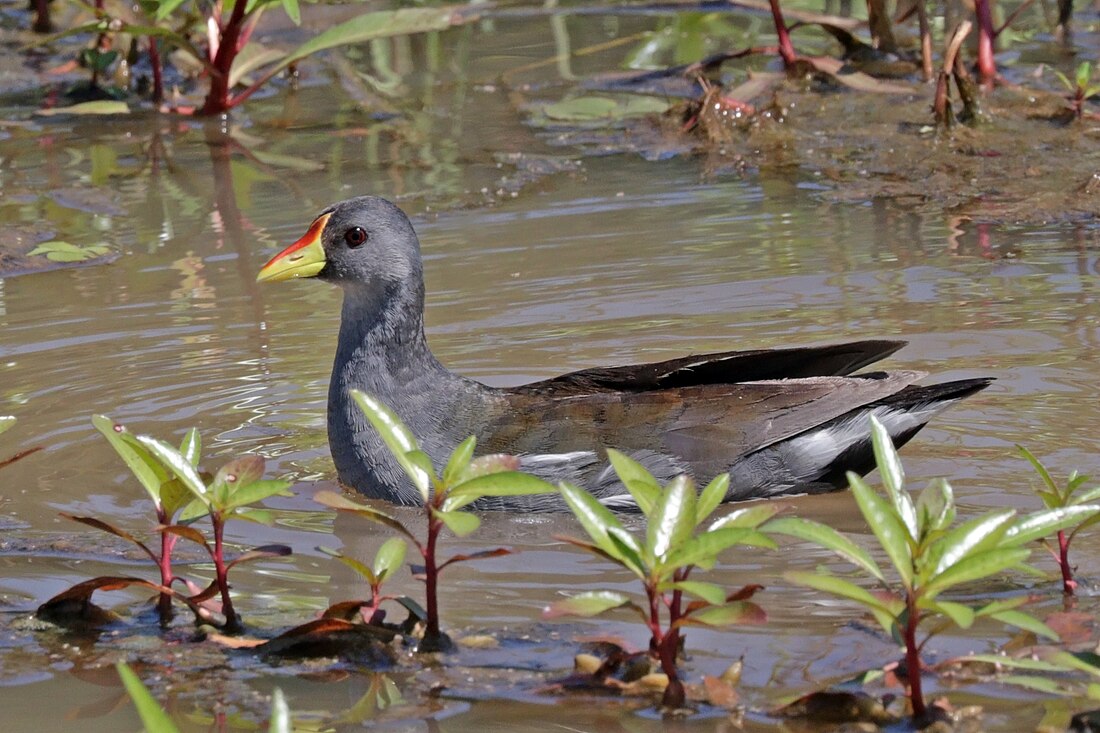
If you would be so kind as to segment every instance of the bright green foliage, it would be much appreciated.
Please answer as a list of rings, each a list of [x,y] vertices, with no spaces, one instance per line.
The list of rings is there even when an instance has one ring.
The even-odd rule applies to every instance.
[[[774,540],[758,528],[779,510],[775,505],[759,505],[738,510],[706,524],[725,496],[729,483],[728,474],[719,475],[698,494],[691,477],[679,476],[663,488],[643,466],[619,451],[607,450],[612,466],[646,518],[644,537],[628,531],[619,519],[588,492],[567,482],[559,486],[561,495],[588,535],[588,540],[565,538],[570,543],[617,564],[633,573],[642,583],[647,600],[644,605],[619,592],[605,591],[583,592],[549,606],[543,614],[549,618],[562,615],[593,616],[625,607],[638,615],[651,631],[650,649],[656,653],[670,681],[663,703],[668,707],[679,707],[683,702],[683,690],[676,674],[676,656],[680,643],[680,629],[687,625],[725,626],[741,623],[760,623],[766,619],[763,610],[749,599],[760,586],[750,586],[731,592],[715,584],[688,579],[696,568],[711,569],[723,551],[736,545],[775,548]],[[662,618],[661,608],[667,609],[667,616]],[[686,605],[684,595],[693,598]]]
[[[1010,569],[1023,569],[1031,551],[1026,545],[1096,513],[1097,506],[1058,507],[1020,517],[1010,509],[994,510],[970,520],[956,522],[954,494],[945,480],[935,480],[915,499],[905,490],[903,467],[884,427],[872,417],[872,435],[876,459],[885,492],[877,493],[853,472],[848,475],[854,499],[893,569],[892,577],[885,573],[872,556],[844,535],[825,525],[802,518],[786,517],[769,522],[763,529],[811,541],[840,555],[877,581],[882,590],[875,592],[824,571],[786,573],[790,580],[855,602],[864,607],[893,638],[906,649],[914,714],[919,718],[925,713],[919,685],[921,648],[931,636],[953,624],[967,629],[978,618],[987,617],[1052,638],[1057,636],[1039,620],[1017,609],[1027,601],[1023,597],[976,605],[950,600],[946,595],[950,591]],[[929,619],[923,638],[917,642],[918,626]]]
[[[106,244],[98,244],[83,246],[74,245],[68,242],[55,240],[40,243],[28,253],[28,256],[43,255],[51,261],[61,263],[81,262],[105,255],[111,250]]]
[[[1090,477],[1073,471],[1068,477],[1064,486],[1059,486],[1041,461],[1023,446],[1017,446],[1018,450],[1032,465],[1042,480],[1043,486],[1036,491],[1047,509],[1054,509],[1085,506],[1100,500],[1100,486],[1084,488]],[[1057,530],[1058,549],[1051,548],[1046,538],[1041,539],[1060,567],[1063,583],[1063,591],[1067,594],[1073,594],[1077,584],[1073,577],[1073,569],[1069,560],[1069,549],[1073,540],[1081,530],[1100,522],[1100,511],[1094,511],[1081,517],[1072,530],[1067,532],[1068,527]]]
[[[1084,116],[1085,101],[1089,98],[1100,93],[1100,84],[1094,84],[1092,78],[1092,68],[1090,62],[1085,61],[1080,63],[1076,69],[1075,75],[1072,81],[1065,75],[1055,69],[1055,74],[1069,93],[1067,97],[1070,103],[1070,108],[1078,119]]]
[[[555,492],[553,485],[517,470],[519,459],[508,455],[490,455],[473,458],[476,439],[471,436],[454,449],[441,473],[437,473],[431,459],[420,447],[416,438],[393,411],[379,400],[359,390],[352,390],[351,395],[418,491],[427,523],[426,535],[423,542],[397,518],[380,509],[352,501],[334,492],[322,491],[314,499],[335,509],[352,513],[397,531],[413,543],[424,560],[423,575],[426,586],[426,605],[427,627],[420,649],[428,652],[444,648],[449,644],[439,628],[438,609],[438,573],[451,564],[507,554],[509,550],[501,548],[453,556],[442,562],[436,560],[436,547],[438,538],[444,526],[458,537],[468,535],[480,527],[480,520],[475,514],[461,510],[481,498],[528,495]],[[380,580],[380,560],[386,572],[392,572],[398,551],[393,544],[383,556],[381,549],[373,570],[357,562],[357,570],[369,578],[371,573]]]

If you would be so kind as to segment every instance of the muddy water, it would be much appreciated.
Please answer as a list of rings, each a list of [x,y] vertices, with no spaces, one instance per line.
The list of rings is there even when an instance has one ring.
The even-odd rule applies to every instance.
[[[663,724],[618,703],[565,702],[537,690],[569,667],[579,637],[599,631],[641,646],[642,629],[623,620],[547,624],[539,610],[563,591],[630,587],[628,577],[561,545],[552,535],[578,531],[565,517],[488,516],[481,531],[454,549],[509,545],[522,553],[456,569],[445,580],[444,621],[458,635],[487,631],[501,639],[496,650],[466,650],[436,666],[400,665],[391,675],[407,702],[379,713],[348,712],[377,679],[347,665],[320,663],[273,665],[188,641],[184,623],[164,642],[140,610],[140,594],[106,593],[99,601],[123,614],[126,624],[98,641],[27,631],[22,621],[45,598],[87,577],[148,572],[127,548],[58,518],[58,511],[95,515],[139,533],[152,521],[141,490],[89,422],[103,412],[139,431],[177,440],[192,425],[204,435],[207,468],[247,451],[267,457],[269,474],[294,478],[294,497],[272,499],[275,525],[231,524],[229,538],[236,546],[289,543],[294,557],[241,568],[233,582],[247,623],[261,635],[307,619],[333,601],[363,596],[365,587],[315,547],[338,547],[367,559],[386,536],[373,527],[320,510],[310,496],[335,484],[324,438],[324,401],[337,323],[338,293],[321,283],[254,284],[256,269],[332,201],[368,191],[400,199],[415,220],[426,256],[429,338],[449,367],[494,384],[512,384],[572,369],[731,348],[755,348],[886,335],[911,341],[889,364],[930,371],[935,379],[995,375],[995,386],[941,417],[903,452],[915,487],[940,474],[952,478],[963,514],[999,506],[1033,509],[1031,474],[1012,446],[1022,442],[1058,470],[1099,473],[1095,351],[1099,338],[1097,229],[1091,223],[1022,227],[971,222],[878,200],[843,206],[823,204],[815,178],[791,166],[716,177],[691,158],[583,157],[530,126],[495,84],[502,70],[549,59],[557,50],[541,25],[506,24],[501,32],[467,29],[443,35],[445,54],[469,63],[439,71],[416,43],[394,54],[405,86],[392,104],[408,116],[376,122],[330,84],[321,65],[298,92],[258,101],[232,133],[156,118],[124,122],[32,121],[4,132],[1,210],[8,236],[111,245],[114,261],[0,279],[0,412],[20,419],[0,440],[0,458],[36,444],[46,449],[3,470],[0,497],[0,704],[6,729],[113,731],[138,727],[107,664],[121,658],[136,661],[179,719],[201,731],[215,710],[229,719],[262,720],[271,688],[283,687],[292,708],[315,722],[343,715],[350,730],[370,718],[393,730],[659,730]],[[844,604],[788,586],[780,574],[833,561],[797,544],[784,553],[730,554],[710,579],[731,586],[760,581],[770,624],[730,632],[690,631],[688,675],[715,674],[743,655],[748,729],[777,729],[765,713],[785,697],[883,664],[896,650]],[[1009,688],[970,685],[952,693],[955,704],[983,704],[987,730],[1032,728],[1054,702]],[[936,639],[927,650],[932,660],[992,649],[1009,637],[1004,628],[988,627]],[[851,499],[844,493],[789,501],[797,512],[860,533]],[[576,27],[577,47],[646,29],[652,21],[613,19],[599,29]],[[1075,546],[1087,583],[1100,542],[1093,534]],[[727,730],[730,721],[720,714],[682,723],[684,730]],[[983,586],[981,593],[1020,592],[1025,580]],[[561,84],[558,67],[528,72],[547,84]],[[416,582],[402,576],[392,590],[418,595]],[[191,563],[186,572],[207,579],[211,568]],[[1062,605],[1051,591],[1038,612]]]

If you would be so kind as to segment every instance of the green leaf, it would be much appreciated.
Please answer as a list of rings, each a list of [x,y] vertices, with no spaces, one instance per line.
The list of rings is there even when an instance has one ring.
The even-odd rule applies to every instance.
[[[466,481],[451,489],[444,504],[445,510],[451,510],[468,504],[482,497],[489,496],[495,497],[528,495],[550,493],[557,491],[553,485],[532,475],[516,471],[506,471],[479,476]]]
[[[564,500],[589,536],[600,549],[619,562],[623,562],[623,558],[618,548],[609,538],[608,529],[612,527],[624,529],[618,519],[604,506],[585,490],[568,482],[562,482],[557,486]]]
[[[1017,610],[1008,610],[990,614],[990,617],[1004,623],[1052,640],[1056,642],[1060,640],[1059,634],[1043,622],[1028,613]]]
[[[1090,505],[1074,505],[1036,512],[1019,518],[1009,526],[1001,541],[1001,546],[1019,546],[1040,539],[1084,521],[1100,512],[1100,506]]]
[[[13,416],[0,416],[0,434],[1,434],[10,428],[16,423],[17,419]]]
[[[938,612],[947,617],[960,628],[966,629],[971,627],[975,619],[975,611],[965,604],[949,601],[927,600],[922,599],[921,607],[927,609]]]
[[[848,580],[827,574],[802,571],[789,571],[783,574],[789,581],[854,601],[870,610],[876,610],[895,619],[905,610],[904,603],[899,599],[892,603],[878,596]],[[890,634],[890,627],[886,624],[885,629]]]
[[[784,517],[771,521],[763,529],[770,533],[784,534],[817,544],[866,571],[879,580],[885,582],[885,578],[877,563],[865,550],[847,537],[831,527],[821,523],[797,517]]]
[[[293,733],[293,722],[290,713],[289,708],[284,695],[280,688],[276,687],[273,691],[268,733]]]
[[[705,532],[690,538],[672,551],[659,567],[664,570],[672,570],[692,566],[698,566],[708,569],[713,566],[721,552],[737,544],[775,549],[775,543],[771,538],[757,530],[749,528],[735,527]]]
[[[69,106],[35,110],[35,114],[41,116],[74,115],[110,115],[129,114],[130,110],[126,102],[109,100],[100,100],[79,103]]]
[[[262,478],[264,470],[265,463],[262,457],[257,455],[245,455],[230,461],[219,469],[208,488],[213,502],[219,507],[229,511],[230,496],[236,492],[238,488],[255,482]],[[190,466],[190,460],[184,459]]]
[[[680,590],[716,606],[724,605],[726,598],[726,591],[720,586],[716,584],[698,581],[676,581],[678,582],[663,583],[657,589],[662,591],[673,590]]]
[[[125,436],[132,436],[124,426],[103,415],[95,415],[92,419],[93,426],[105,437],[116,452],[123,460],[153,501],[156,506],[162,507],[161,487],[168,479],[168,474],[158,463],[151,453],[134,440],[127,440]]]
[[[282,0],[282,6],[287,15],[296,26],[301,25],[301,16],[299,6],[297,0]]]
[[[916,510],[918,518],[918,525],[922,531],[922,538],[932,532],[936,532],[947,528],[955,520],[956,512],[953,491],[949,483],[943,479],[933,479],[919,495],[916,504]]]
[[[693,481],[687,476],[680,476],[670,481],[664,490],[659,501],[648,520],[645,553],[647,557],[662,561],[673,551],[683,545],[690,537],[695,526],[696,512],[696,495]]]
[[[639,508],[645,516],[649,517],[661,496],[661,488],[658,482],[644,466],[623,453],[614,449],[607,449],[607,456],[617,476],[633,497]]]
[[[773,517],[780,511],[780,507],[772,503],[763,503],[754,506],[738,509],[715,521],[709,526],[708,531],[712,531],[717,529],[742,527],[749,528],[756,528]]]
[[[317,549],[339,561],[367,580],[370,585],[376,585],[380,583],[382,579],[378,577],[374,570],[355,558],[345,555],[334,549],[326,547],[318,547]],[[391,538],[391,540],[396,539],[403,543],[403,541],[397,538]]]
[[[198,469],[199,463],[201,456],[201,436],[196,428],[191,428],[185,435],[181,442],[179,452],[190,462],[192,466]]]
[[[443,511],[432,509],[433,516],[443,522],[454,535],[461,537],[468,535],[477,530],[481,522],[479,518],[475,515],[467,512],[453,511]]]
[[[973,553],[987,550],[996,545],[1005,534],[1016,511],[1009,509],[990,512],[965,522],[953,529],[934,542],[927,550],[927,565],[930,576],[938,575]]]
[[[1016,447],[1021,454],[1032,466],[1048,489],[1063,501],[1067,497],[1063,497],[1058,487],[1053,478],[1042,462],[1024,446],[1017,444]],[[1060,75],[1063,80],[1068,86],[1073,87],[1065,77]]]
[[[554,603],[544,609],[543,618],[553,618],[566,615],[573,616],[590,617],[623,607],[636,605],[626,596],[617,592],[607,591],[592,591],[579,594]]]
[[[169,17],[175,10],[184,4],[188,0],[160,0],[154,18],[158,21],[162,21]]]
[[[230,511],[259,502],[276,495],[285,496],[294,496],[289,490],[291,482],[283,480],[260,480],[240,487],[232,491],[225,510]]]
[[[649,565],[643,557],[643,551],[637,539],[629,532],[622,528],[616,527],[609,527],[607,531],[609,539],[616,549],[623,565],[634,573],[640,578],[645,579],[648,575]]]
[[[407,553],[407,543],[401,538],[394,537],[386,540],[376,553],[373,564],[373,570],[378,582],[382,582],[401,566]]]
[[[210,506],[204,499],[196,498],[187,490],[186,495],[192,498],[188,503],[184,504],[177,519],[178,524],[187,524],[205,516],[210,513]],[[180,482],[181,487],[183,482]]]
[[[915,507],[904,485],[904,470],[900,459],[887,430],[877,418],[870,417],[873,449],[878,470],[888,497],[895,510],[897,516],[913,541],[919,540],[920,534]]]
[[[128,694],[133,701],[143,725],[148,733],[179,733],[179,730],[129,666],[123,662],[116,662],[116,669]]]
[[[912,587],[913,577],[913,565],[908,533],[893,506],[876,494],[856,473],[848,472],[848,478],[852,493],[867,523],[890,559],[905,586]]]
[[[729,604],[702,609],[686,617],[681,617],[674,626],[691,625],[702,625],[716,627],[721,627],[739,624],[761,624],[766,622],[766,614],[760,606],[750,601],[737,601]]]
[[[285,55],[285,51],[267,47],[253,41],[247,44],[234,59],[229,76],[229,87],[232,88],[244,80],[250,73],[270,64],[280,61]],[[251,154],[267,166],[288,168],[305,172],[313,172],[324,169],[324,164],[315,161],[258,150],[251,150]]]
[[[136,440],[143,446],[167,468],[179,478],[194,497],[204,502],[209,506],[211,499],[208,489],[196,470],[184,456],[172,446],[164,442],[148,436],[136,436]]]
[[[406,536],[415,543],[415,538],[409,530],[396,518],[376,508],[354,502],[335,492],[323,489],[314,496],[314,501],[331,508],[356,514],[364,518],[391,528]]]
[[[924,588],[926,597],[931,598],[953,586],[993,575],[1023,562],[1031,554],[1029,550],[1022,548],[994,548],[994,549],[965,557],[940,574],[933,576]]]
[[[708,519],[722,502],[728,491],[730,482],[729,473],[723,473],[714,477],[712,481],[706,486],[700,494],[696,507],[695,525],[698,526]],[[751,509],[737,510],[731,514],[738,514],[738,511],[743,512],[751,511]],[[779,509],[775,508],[773,514]],[[722,519],[729,519],[728,516]]]
[[[471,461],[476,445],[476,437],[471,435],[456,447],[450,456],[445,466],[441,477],[444,485],[449,487],[455,485],[460,474],[464,471]]]
[[[429,502],[433,475],[411,461],[407,454],[421,449],[415,437],[394,412],[379,400],[357,389],[352,389],[349,393],[379,434],[395,459],[410,478],[420,494],[425,504]]]

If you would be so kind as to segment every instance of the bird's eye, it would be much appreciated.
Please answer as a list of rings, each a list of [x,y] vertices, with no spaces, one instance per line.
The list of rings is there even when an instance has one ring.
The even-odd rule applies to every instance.
[[[344,237],[345,241],[349,247],[357,247],[365,243],[369,237],[367,233],[362,227],[355,227],[346,231]]]

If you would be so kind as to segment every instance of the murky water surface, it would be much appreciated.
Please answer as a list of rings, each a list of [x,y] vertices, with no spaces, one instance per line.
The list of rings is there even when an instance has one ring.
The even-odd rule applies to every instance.
[[[690,157],[650,163],[637,156],[585,157],[529,125],[495,84],[501,73],[534,62],[533,81],[559,84],[561,68],[546,62],[559,50],[544,18],[443,33],[444,62],[435,68],[421,41],[391,47],[401,87],[391,98],[403,117],[374,121],[315,64],[297,94],[280,93],[251,106],[230,138],[215,129],[159,118],[112,122],[37,120],[1,131],[0,212],[8,236],[109,244],[113,262],[0,278],[0,412],[20,419],[0,440],[0,458],[35,444],[46,449],[3,470],[0,497],[0,703],[5,730],[118,731],[138,727],[108,662],[153,657],[154,690],[193,730],[205,730],[211,713],[262,721],[271,688],[282,686],[293,709],[321,721],[349,710],[379,679],[350,667],[317,663],[277,666],[188,643],[184,624],[166,652],[132,592],[98,598],[127,617],[126,629],[93,642],[22,629],[18,622],[49,596],[88,576],[148,573],[124,546],[58,517],[58,511],[95,515],[142,534],[152,521],[143,492],[89,421],[104,412],[141,432],[177,440],[188,426],[201,429],[209,468],[245,452],[264,455],[271,475],[295,478],[294,497],[270,500],[275,525],[230,524],[234,545],[290,544],[295,556],[239,569],[233,582],[247,623],[264,634],[307,619],[332,602],[364,596],[365,586],[315,548],[324,544],[368,559],[385,537],[376,527],[322,510],[310,496],[335,484],[324,436],[324,404],[338,317],[338,292],[315,281],[257,286],[255,271],[330,202],[365,192],[398,198],[414,218],[426,256],[429,338],[449,367],[493,384],[513,384],[573,369],[732,348],[756,348],[881,336],[911,341],[888,365],[928,370],[934,380],[992,375],[996,385],[940,418],[903,452],[914,486],[938,475],[952,478],[963,513],[994,507],[1035,508],[1030,471],[1012,448],[1022,442],[1056,469],[1099,473],[1095,354],[1100,338],[1097,228],[1093,223],[1022,227],[976,223],[879,201],[843,206],[822,204],[813,178],[793,167],[712,176]],[[537,690],[569,667],[579,637],[599,631],[641,646],[644,630],[623,620],[545,623],[539,611],[565,591],[631,587],[628,577],[552,539],[578,530],[567,517],[494,515],[457,549],[509,545],[522,553],[456,568],[445,578],[444,623],[459,635],[484,630],[503,639],[498,650],[463,652],[436,665],[401,667],[391,675],[408,704],[371,714],[347,713],[347,730],[369,719],[386,730],[660,730],[664,725],[621,704],[568,703]],[[834,562],[823,552],[797,545],[787,552],[728,555],[710,580],[732,586],[761,582],[770,624],[727,632],[690,630],[688,677],[717,673],[743,655],[747,729],[777,729],[765,713],[784,698],[882,664],[897,651],[844,604],[788,585],[780,574]],[[1028,730],[1057,702],[1009,688],[969,686],[951,699],[985,705],[988,730]],[[569,25],[576,49],[652,29],[654,18],[613,18]],[[800,513],[860,533],[851,497],[843,493],[788,502]],[[927,651],[932,659],[994,648],[1009,632],[988,627],[938,638]],[[1075,546],[1087,586],[1100,540],[1094,532]],[[677,724],[685,730],[729,730],[726,716],[704,717]],[[600,54],[577,58],[572,74],[620,63]],[[392,590],[419,595],[417,583],[402,575]],[[1038,613],[1061,607],[1052,591]],[[989,593],[1020,590],[997,583]],[[209,566],[187,570],[208,579]]]

